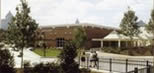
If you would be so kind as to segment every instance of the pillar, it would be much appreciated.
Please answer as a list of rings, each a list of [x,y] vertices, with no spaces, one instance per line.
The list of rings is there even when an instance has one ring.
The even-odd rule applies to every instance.
[[[103,41],[101,41],[101,48],[103,48]]]
[[[118,40],[118,48],[121,48],[121,40]]]
[[[126,47],[128,47],[128,41],[126,41]]]
[[[133,47],[136,47],[136,41],[133,41]]]

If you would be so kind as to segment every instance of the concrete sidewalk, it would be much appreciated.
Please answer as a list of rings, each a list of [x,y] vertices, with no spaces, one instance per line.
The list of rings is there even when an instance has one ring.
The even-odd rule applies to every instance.
[[[112,72],[104,70],[99,70],[94,68],[90,68],[91,71],[103,73],[121,73],[119,72]]]
[[[135,60],[139,61],[137,60],[142,61],[140,60],[144,61],[148,61],[147,60],[152,62],[154,58],[153,56],[132,56],[124,55],[116,54],[108,53],[97,51],[98,55],[98,57],[102,58],[106,58],[119,59],[124,59]]]

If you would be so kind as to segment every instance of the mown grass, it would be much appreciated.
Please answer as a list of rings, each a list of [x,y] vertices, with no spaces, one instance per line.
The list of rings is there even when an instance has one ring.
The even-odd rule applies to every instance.
[[[57,57],[61,52],[61,50],[59,49],[46,49],[46,57]],[[44,50],[42,49],[36,49],[32,51],[34,51],[34,52],[41,56],[44,56]]]

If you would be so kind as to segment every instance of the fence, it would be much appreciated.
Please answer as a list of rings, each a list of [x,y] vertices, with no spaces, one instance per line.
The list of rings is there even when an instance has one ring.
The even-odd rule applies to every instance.
[[[147,68],[150,64],[152,67],[153,63],[154,62],[147,61],[143,61],[128,59],[120,59],[106,58],[99,58],[99,60],[97,62],[97,66],[93,67],[101,70],[106,70],[112,72],[129,73],[127,72],[131,73],[135,73],[136,72],[131,72],[129,71],[133,71],[135,68],[139,70],[137,71],[143,70],[141,69]],[[90,65],[91,63],[88,56],[86,59],[86,62],[84,63],[80,62],[80,66],[83,67],[90,68]],[[138,73],[140,73],[139,71]]]
[[[148,67],[140,69],[136,68],[134,68],[134,70],[126,73],[154,73],[154,67],[153,67],[149,65]]]

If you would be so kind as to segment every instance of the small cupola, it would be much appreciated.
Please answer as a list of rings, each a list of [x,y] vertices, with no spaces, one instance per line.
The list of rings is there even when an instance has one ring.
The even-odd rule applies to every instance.
[[[79,20],[77,19],[76,18],[75,24],[80,24]]]

